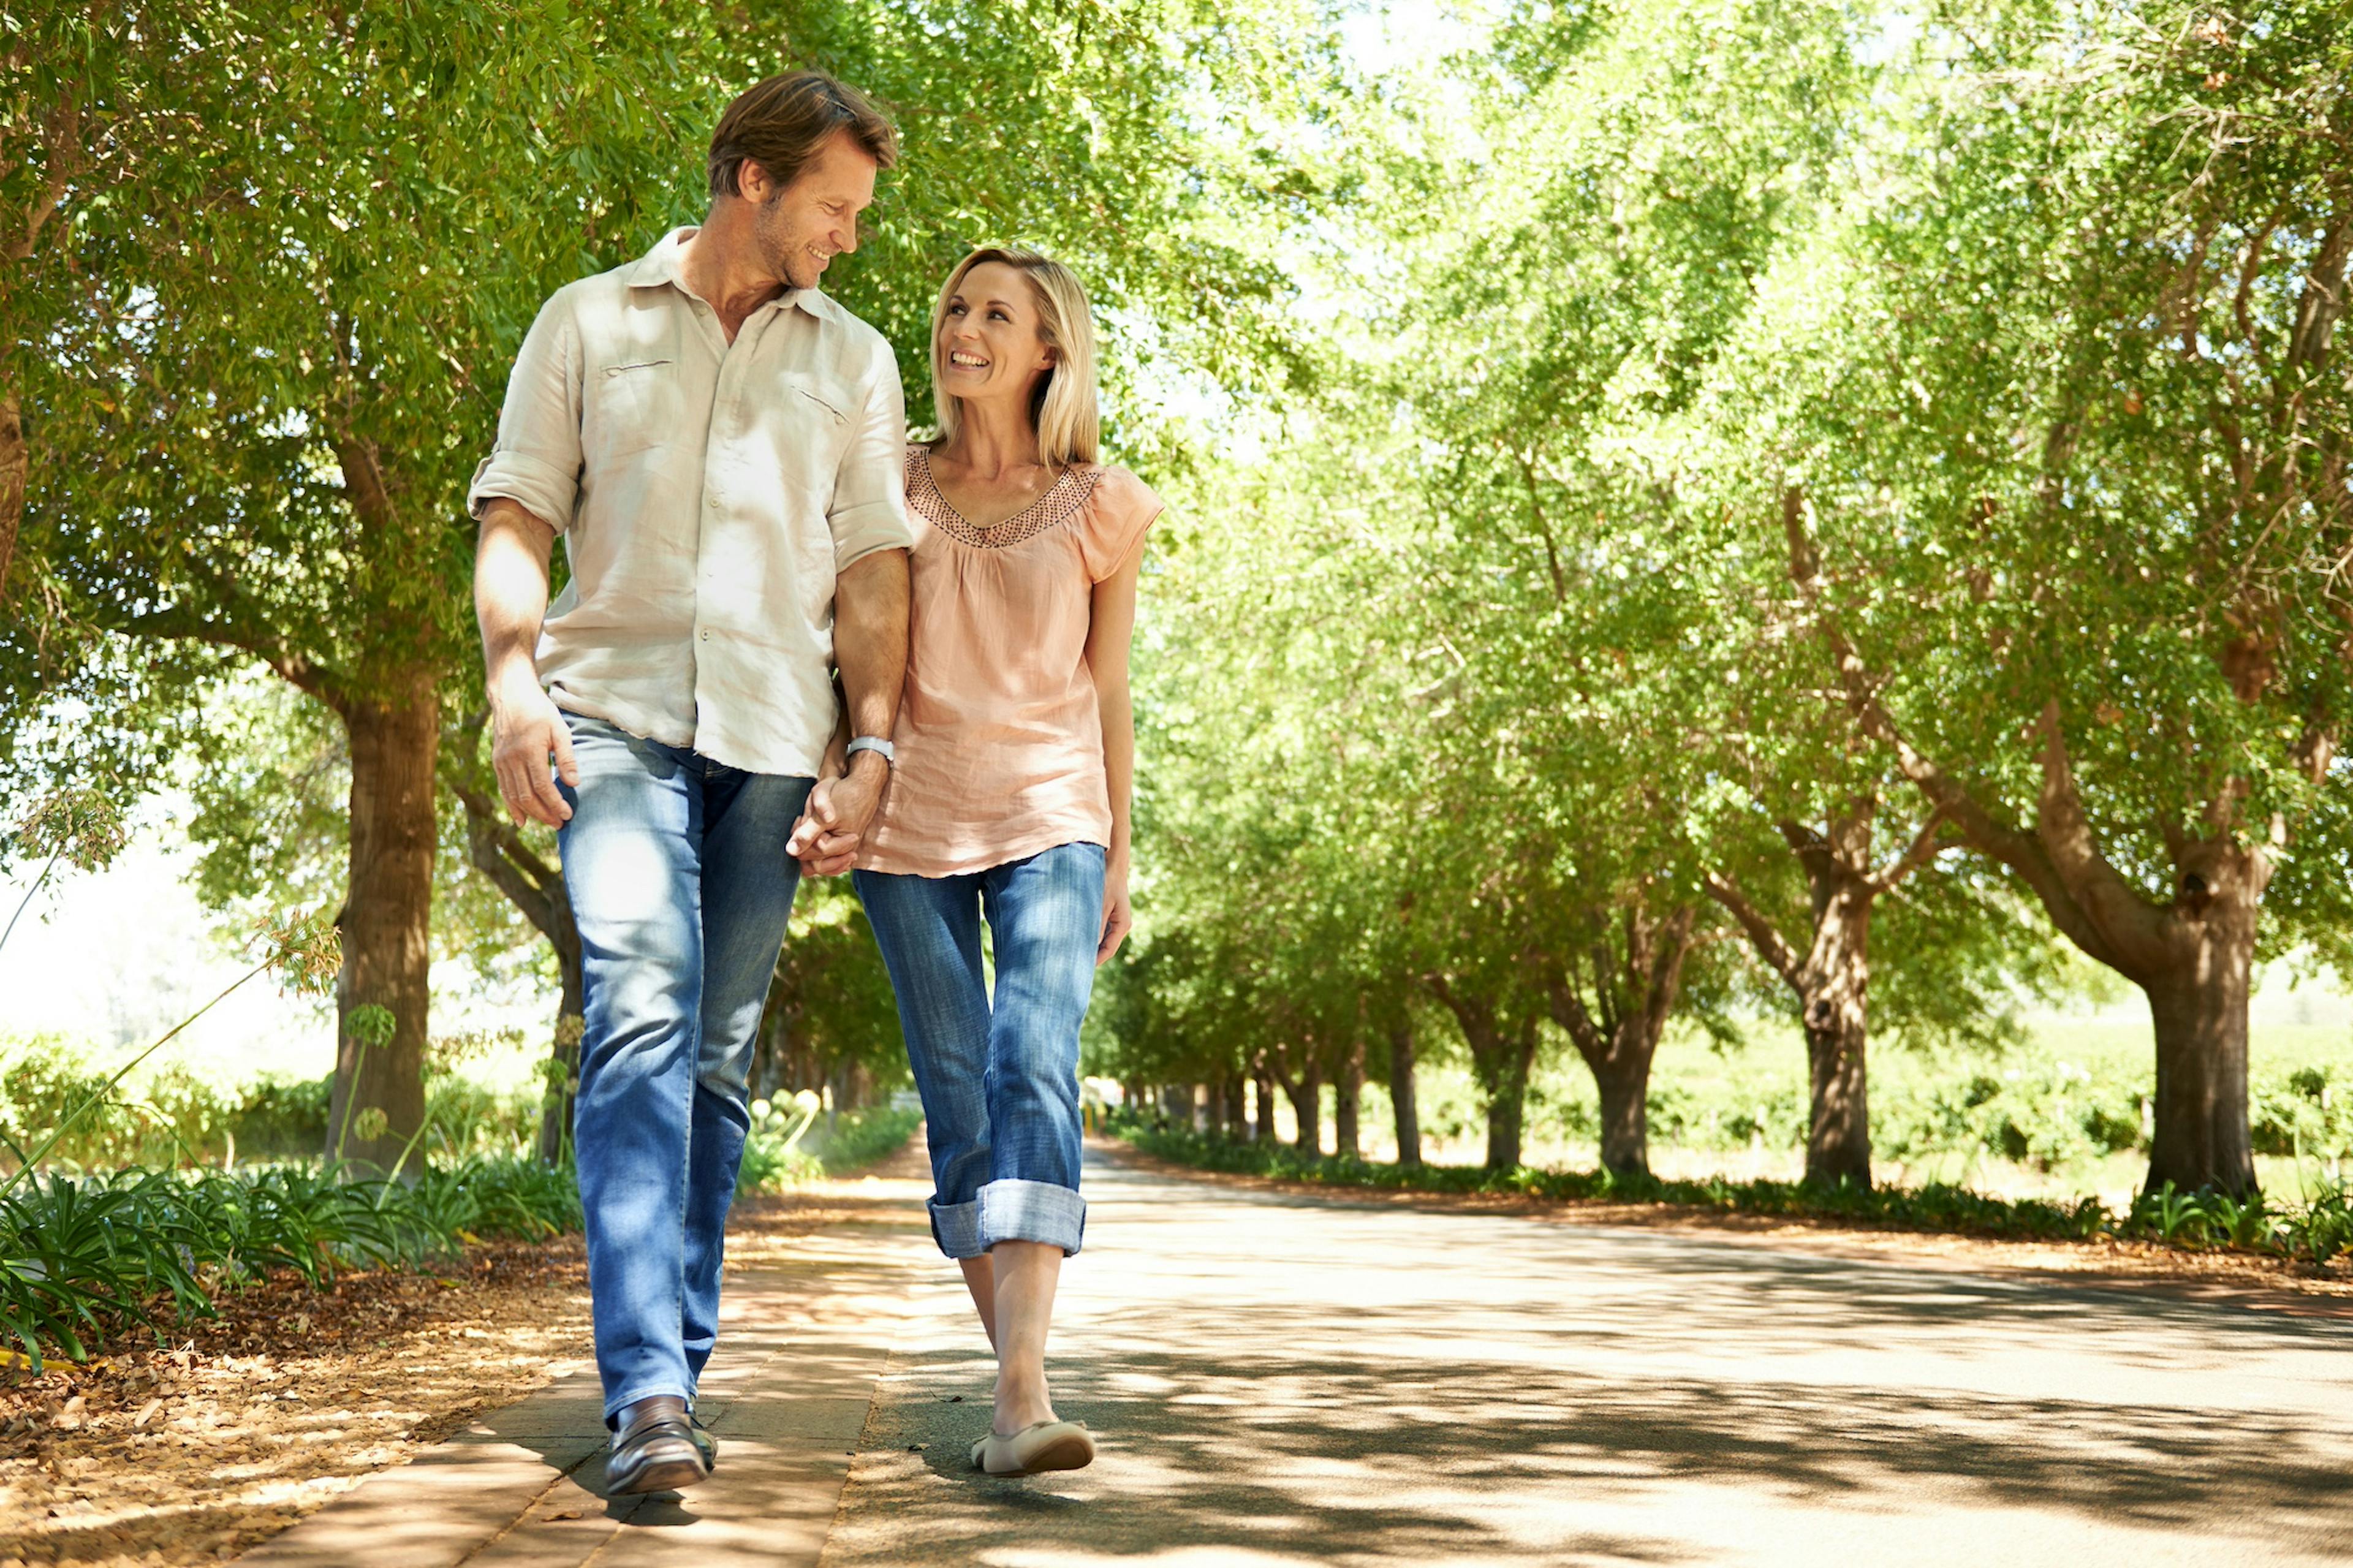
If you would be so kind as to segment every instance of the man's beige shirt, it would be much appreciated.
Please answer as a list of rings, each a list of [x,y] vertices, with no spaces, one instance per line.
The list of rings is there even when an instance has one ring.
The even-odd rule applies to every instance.
[[[836,723],[832,636],[836,575],[866,553],[913,544],[903,496],[904,408],[894,356],[880,334],[816,289],[791,290],[752,313],[730,345],[712,309],[686,291],[680,276],[682,227],[638,261],[565,287],[547,302],[526,337],[508,386],[494,450],[475,473],[468,503],[478,519],[491,497],[510,497],[563,534],[571,579],[551,605],[537,651],[538,672],[558,706],[753,773],[814,775]]]

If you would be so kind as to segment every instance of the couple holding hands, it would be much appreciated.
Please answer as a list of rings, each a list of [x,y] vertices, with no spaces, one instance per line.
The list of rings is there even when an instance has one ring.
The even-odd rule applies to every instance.
[[[501,794],[516,816],[556,826],[586,982],[575,1137],[614,1492],[670,1490],[706,1478],[717,1451],[692,1403],[716,1338],[723,1235],[747,1130],[750,1056],[800,875],[851,871],[890,974],[929,1130],[934,1238],[959,1263],[998,1361],[992,1424],[972,1460],[999,1476],[1085,1466],[1092,1438],[1051,1410],[1043,1356],[1060,1262],[1083,1237],[1077,1045],[1094,972],[1126,935],[1133,738],[1127,659],[1143,540],[1161,504],[1131,473],[1100,464],[1093,329],[1084,291],[1066,267],[1025,249],[980,249],[950,273],[934,312],[929,347],[940,438],[912,447],[892,347],[817,288],[897,155],[892,127],[861,93],[817,72],[765,80],[729,105],[711,141],[709,216],[629,264],[559,289],[528,331],[468,504],[480,525],[475,581]],[[549,602],[551,548],[562,533],[571,576]],[[982,921],[991,932],[994,994],[983,973]]]

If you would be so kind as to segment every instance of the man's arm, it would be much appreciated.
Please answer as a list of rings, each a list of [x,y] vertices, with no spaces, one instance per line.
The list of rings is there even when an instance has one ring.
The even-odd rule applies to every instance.
[[[483,503],[479,531],[474,592],[493,729],[493,767],[502,797],[514,818],[560,826],[572,813],[554,784],[554,772],[576,787],[578,777],[568,732],[560,712],[541,687],[535,668],[535,648],[548,604],[551,555],[555,529],[511,498],[494,496]]]
[[[851,735],[892,736],[908,663],[909,588],[908,552],[899,548],[865,553],[837,578],[834,638],[837,664],[841,675]],[[845,775],[821,777],[811,794],[807,811],[794,830],[787,847],[813,875],[831,875],[846,869],[876,807],[890,768],[877,752],[862,750],[850,757]]]

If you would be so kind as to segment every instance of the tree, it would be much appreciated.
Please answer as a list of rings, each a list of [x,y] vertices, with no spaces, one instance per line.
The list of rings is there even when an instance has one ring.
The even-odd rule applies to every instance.
[[[189,709],[223,671],[251,660],[325,704],[343,727],[351,763],[339,1063],[330,1145],[378,1165],[406,1145],[421,1110],[438,742],[471,676],[463,485],[490,435],[512,346],[547,293],[639,252],[662,227],[701,211],[700,139],[728,93],[782,62],[744,59],[706,9],[659,4],[598,18],[521,5],[417,0],[393,10],[300,9],[247,51],[190,47],[172,12],[126,9],[123,101],[167,104],[173,119],[118,117],[123,160],[10,156],[5,198],[65,179],[37,289],[10,287],[12,341],[39,340],[52,356],[32,394],[39,450],[23,559],[41,616],[9,626],[0,655],[16,714],[84,702],[101,738],[150,757],[164,747],[117,718]],[[1231,126],[1171,138],[1169,104],[1210,66],[1276,83],[1253,49],[1287,19],[1216,30],[1173,6],[1106,7],[1084,28],[976,16],[924,26],[889,6],[759,6],[754,30],[874,89],[900,111],[924,177],[893,186],[881,245],[841,271],[846,303],[915,346],[937,276],[969,244],[1022,229],[1066,251],[1115,313],[1182,299],[1168,341],[1280,367],[1284,356],[1249,302],[1272,298],[1277,275],[1207,230],[1235,226],[1227,168],[1272,188],[1281,169],[1222,149]],[[64,25],[10,57],[21,96],[49,104],[79,36]],[[965,130],[984,100],[998,141],[978,158]],[[348,1022],[392,1017],[389,1039],[363,1048]],[[1218,325],[1198,321],[1204,289],[1235,305]],[[1191,64],[1162,41],[1179,26],[1200,36]],[[486,856],[531,883],[521,858]],[[175,70],[202,89],[174,98]]]
[[[169,145],[145,145],[138,190],[78,208],[71,259],[90,286],[53,332],[61,380],[43,411],[44,467],[33,488],[40,584],[69,622],[117,638],[208,644],[249,658],[324,704],[343,725],[351,763],[339,1059],[328,1142],[361,1163],[385,1167],[408,1144],[421,1117],[441,692],[464,660],[466,536],[454,500],[473,460],[513,324],[600,248],[638,236],[673,194],[675,124],[627,60],[666,54],[661,17],[596,23],[501,7],[420,5],[402,12],[294,16],[263,56],[216,62],[216,95],[242,104]],[[349,1023],[362,1008],[389,1012],[393,1030],[379,1047],[356,1037]],[[535,170],[536,200],[513,202],[521,170]],[[495,55],[511,66],[489,76],[459,64]],[[454,265],[454,238],[483,254]]]
[[[2278,3],[2238,23],[2184,5],[2082,18],[2077,35],[2031,5],[1923,37],[1915,117],[1891,129],[1883,178],[1863,184],[1817,247],[1789,259],[1716,398],[1769,490],[1739,507],[1776,547],[1852,721],[1974,848],[2009,869],[2071,943],[2143,989],[2156,1030],[2156,1110],[2148,1183],[2245,1193],[2254,1183],[2247,1125],[2247,999],[2254,960],[2267,946],[2336,941],[2345,899],[2328,884],[2347,854],[2327,803],[2348,781],[2337,747],[2353,628],[2341,590],[2353,524],[2342,480],[2348,389],[2328,356],[2353,250],[2348,43],[2328,7]]]

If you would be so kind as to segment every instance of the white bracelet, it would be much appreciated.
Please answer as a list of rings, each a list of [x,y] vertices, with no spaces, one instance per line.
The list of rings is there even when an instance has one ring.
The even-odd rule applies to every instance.
[[[888,766],[895,763],[894,747],[890,740],[879,736],[863,735],[853,738],[847,745],[845,759],[861,751],[871,751],[880,755]]]

